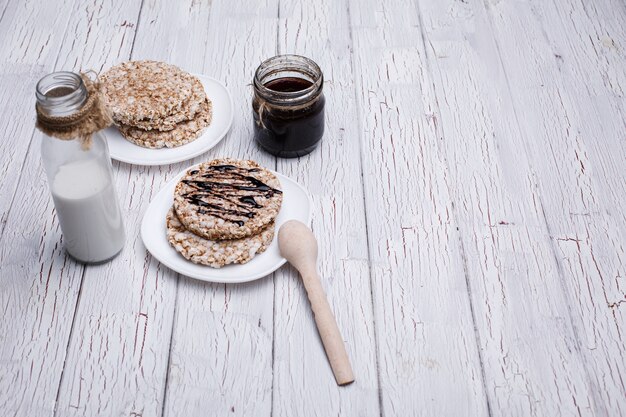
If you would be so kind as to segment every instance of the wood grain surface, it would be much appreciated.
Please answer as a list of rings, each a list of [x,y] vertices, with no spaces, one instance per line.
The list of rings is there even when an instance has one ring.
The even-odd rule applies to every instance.
[[[0,1],[0,263],[0,415],[15,416],[617,416],[626,415],[626,4],[621,0],[395,0],[391,1],[199,0],[94,0]],[[41,134],[34,129],[34,88],[39,77],[56,70],[100,70],[129,59],[159,59],[219,79],[230,89],[236,107],[232,130],[218,146],[193,160],[154,168],[114,162],[115,179],[128,237],[122,254],[106,265],[84,266],[68,258],[40,160]],[[353,365],[356,383],[337,388],[320,341],[302,283],[289,265],[260,280],[245,284],[209,284],[182,276],[161,265],[144,249],[138,227],[150,200],[171,177],[191,164],[223,156],[253,159],[298,181],[310,191],[314,208],[312,228],[320,244],[319,272]],[[299,159],[277,159],[259,150],[252,140],[251,85],[254,70],[263,59],[282,53],[305,54],[320,64],[325,75],[326,133],[319,149]]]

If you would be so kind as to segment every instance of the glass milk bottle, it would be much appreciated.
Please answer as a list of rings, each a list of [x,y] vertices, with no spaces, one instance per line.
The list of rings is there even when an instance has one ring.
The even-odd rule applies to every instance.
[[[37,83],[36,94],[38,117],[38,127],[47,134],[42,138],[41,155],[63,236],[64,245],[68,253],[78,261],[86,263],[100,263],[111,259],[119,253],[124,245],[125,237],[122,219],[117,196],[113,184],[112,168],[107,144],[101,132],[91,132],[91,140],[85,140],[80,137],[68,138],[68,130],[71,137],[75,131],[85,131],[85,115],[93,106],[93,99],[89,94],[95,91],[91,82],[83,80],[80,75],[69,72],[55,72],[44,77]],[[89,83],[90,91],[86,86],[85,82]]]

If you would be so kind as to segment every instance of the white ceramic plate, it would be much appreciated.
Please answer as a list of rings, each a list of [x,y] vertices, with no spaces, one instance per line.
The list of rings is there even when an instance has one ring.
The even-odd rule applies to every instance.
[[[211,282],[236,283],[251,281],[268,275],[283,265],[287,261],[280,255],[277,239],[277,234],[280,226],[288,220],[295,219],[309,225],[311,221],[311,213],[312,205],[307,191],[295,181],[278,173],[275,173],[281,182],[283,194],[283,200],[281,209],[276,219],[276,233],[272,242],[265,252],[256,256],[245,265],[231,264],[218,269],[192,263],[179,254],[167,241],[165,221],[167,213],[172,206],[174,189],[179,180],[192,166],[183,171],[165,185],[150,204],[144,215],[141,227],[141,233],[144,244],[151,254],[163,264],[177,272],[190,277]]]
[[[233,106],[231,97],[225,86],[213,78],[201,75],[196,75],[203,85],[208,97],[212,102],[213,115],[211,123],[199,138],[185,145],[174,148],[151,149],[138,146],[124,139],[115,126],[105,129],[104,133],[106,137],[112,159],[136,165],[162,165],[174,163],[190,159],[207,151],[217,145],[230,129],[233,118]]]

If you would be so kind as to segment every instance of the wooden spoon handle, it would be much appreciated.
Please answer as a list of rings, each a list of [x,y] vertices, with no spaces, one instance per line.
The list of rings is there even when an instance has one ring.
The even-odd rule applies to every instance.
[[[344,342],[339,330],[334,316],[328,302],[318,274],[316,273],[308,273],[302,277],[304,283],[322,342],[338,385],[345,385],[354,381],[353,371],[345,348]]]

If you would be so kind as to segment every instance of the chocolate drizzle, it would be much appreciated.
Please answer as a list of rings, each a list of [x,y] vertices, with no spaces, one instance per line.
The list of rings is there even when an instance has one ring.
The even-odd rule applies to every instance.
[[[271,187],[250,174],[261,171],[257,168],[243,168],[232,165],[215,165],[206,167],[202,174],[198,169],[188,172],[193,178],[180,181],[193,189],[182,195],[189,203],[198,206],[200,213],[209,215],[243,226],[246,219],[253,218],[263,206],[256,199],[261,198],[270,198],[277,194],[282,194],[282,191]]]

